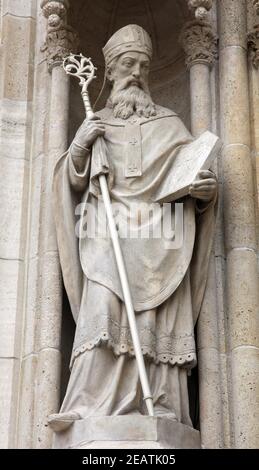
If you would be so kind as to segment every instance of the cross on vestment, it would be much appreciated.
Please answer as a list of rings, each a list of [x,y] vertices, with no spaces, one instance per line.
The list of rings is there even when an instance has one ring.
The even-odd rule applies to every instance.
[[[130,144],[135,146],[138,142],[134,137],[129,143],[130,143]]]
[[[133,177],[137,177],[142,175],[142,156],[140,124],[133,122],[129,122],[130,126],[126,124],[125,129],[125,134],[124,136],[126,157],[125,176],[126,178]]]

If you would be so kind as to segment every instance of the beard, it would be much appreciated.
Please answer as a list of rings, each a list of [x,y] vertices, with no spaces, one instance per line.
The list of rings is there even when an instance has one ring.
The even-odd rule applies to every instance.
[[[110,96],[107,103],[108,106],[112,107],[113,111],[114,117],[123,119],[127,119],[135,113],[140,117],[148,117],[156,115],[156,110],[155,105],[152,100],[148,88],[143,83],[138,80],[139,86],[134,85],[130,85],[131,79],[128,78],[115,87]]]

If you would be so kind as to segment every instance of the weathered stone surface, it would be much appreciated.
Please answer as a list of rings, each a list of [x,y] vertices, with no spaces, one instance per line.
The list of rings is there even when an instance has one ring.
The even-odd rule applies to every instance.
[[[60,373],[61,359],[61,355],[60,351],[49,348],[47,349],[43,349],[39,352],[36,379],[34,419],[33,442],[33,448],[51,448],[52,438],[52,431],[47,424],[47,418],[49,414],[57,412],[59,404]]]
[[[221,83],[220,94],[221,118],[222,130],[221,137],[225,144],[232,144],[241,143],[248,146],[250,145],[249,118],[249,108],[248,104],[249,100],[248,89],[247,62],[247,52],[242,48],[236,47],[222,49],[220,56],[220,79]]]
[[[20,400],[18,429],[17,444],[18,448],[26,449],[31,449],[33,445],[33,438],[32,440],[33,432],[34,404],[34,397],[35,389],[33,385],[35,384],[36,371],[37,363],[37,359],[36,355],[30,355],[23,360],[21,366],[21,383]]]
[[[27,162],[21,159],[15,159],[2,157],[0,161],[2,181],[0,187],[0,198],[1,202],[0,213],[0,257],[7,259],[23,259],[25,254],[26,230],[26,225],[27,193],[25,188],[28,183],[28,174],[29,170]]]
[[[42,211],[41,207],[42,201],[42,184],[43,186],[42,177],[42,170],[44,163],[44,155],[40,155],[35,159],[31,162],[32,168],[32,174],[31,189],[32,193],[31,202],[30,241],[30,258],[38,256],[40,251],[41,227]]]
[[[174,449],[179,448],[183,449],[192,448],[200,448],[200,436],[198,431],[172,420],[165,418],[160,418],[145,416],[108,416],[106,417],[97,417],[87,418],[75,422],[68,430],[61,433],[56,433],[54,439],[53,444],[54,448],[139,448],[163,448]]]
[[[46,128],[48,125],[48,88],[46,85],[49,81],[49,75],[47,71],[46,63],[43,62],[36,66],[37,70],[35,86],[35,98],[33,106],[34,106],[33,110],[37,118],[37,122],[33,121],[33,140],[32,155],[32,159],[36,159],[41,156],[46,154],[48,150],[48,144],[46,136]]]
[[[250,67],[250,116],[251,120],[252,154],[254,167],[255,177],[255,184],[257,192],[257,202],[256,206],[257,210],[257,225],[259,220],[258,211],[258,200],[259,188],[259,70],[255,69],[251,64]]]
[[[216,278],[217,296],[217,319],[218,331],[217,335],[218,345],[220,353],[225,353],[227,348],[226,340],[225,317],[225,312],[226,308],[225,301],[225,263],[226,265],[225,259],[221,256],[216,256],[215,259]]]
[[[34,0],[29,1],[27,0],[4,0],[3,3],[2,12],[3,16],[8,14],[16,16],[27,17],[31,17],[35,18],[36,16],[36,10],[37,2]]]
[[[218,321],[217,296],[217,292],[215,292],[216,278],[215,259],[212,252],[210,259],[208,276],[206,289],[205,293],[198,322],[198,352],[202,349],[214,348],[216,352],[219,348],[218,335]]]
[[[30,160],[30,152],[31,134],[30,130],[32,115],[32,106],[31,102],[8,99],[3,99],[1,102],[1,156],[9,158]]]
[[[228,299],[228,314],[230,342],[232,350],[237,347],[245,345],[259,347],[259,331],[258,304],[258,289],[257,264],[256,253],[250,250],[244,249],[237,249],[231,251],[228,255],[227,259]]]
[[[231,359],[228,363],[229,417],[229,426],[228,439],[232,447],[245,447],[249,444],[253,447],[258,447],[258,434],[254,433],[258,420],[255,414],[257,407],[255,390],[249,390],[246,379],[243,374],[244,386],[241,393],[239,386],[242,369],[246,361],[241,352],[250,346],[258,344],[257,318],[258,314],[258,278],[256,260],[256,252],[254,198],[254,184],[252,174],[252,163],[250,159],[250,124],[248,82],[246,11],[247,3],[243,0],[238,3],[230,0],[218,3],[219,10],[220,57],[220,82],[221,134],[226,146],[223,156],[224,200],[224,215],[225,237],[227,254],[226,271],[226,342],[228,349],[233,351]],[[247,416],[248,407],[254,411]],[[253,438],[249,429],[253,429]],[[253,399],[255,405],[250,405]]]
[[[17,100],[31,100],[33,95],[33,48],[32,46],[35,40],[35,21],[29,18],[19,18],[8,15],[3,17],[3,26],[2,41],[9,45],[4,49],[5,54],[4,61],[5,65],[4,84],[4,97],[7,98]]]
[[[225,255],[224,236],[223,215],[224,204],[223,203],[223,197],[224,195],[223,190],[224,190],[222,181],[218,179],[218,193],[217,210],[216,225],[215,229],[214,246],[214,252],[216,257],[220,257],[218,256],[224,257]],[[221,165],[221,161],[219,161],[219,156],[217,162],[220,166]]]
[[[1,404],[0,411],[0,449],[9,448],[14,448],[16,444],[15,441],[15,419],[16,403],[15,396],[17,389],[17,380],[19,372],[19,363],[17,359],[9,358],[0,358],[0,400]]]
[[[220,394],[221,402],[222,426],[221,435],[223,448],[231,448],[232,444],[231,439],[231,435],[232,417],[229,410],[230,406],[231,399],[232,399],[229,391],[231,386],[230,382],[231,382],[228,371],[229,363],[229,359],[227,353],[220,353],[220,374],[221,396]],[[220,330],[221,335],[224,335],[224,330]],[[225,340],[225,334],[222,339]]]
[[[0,307],[0,357],[7,358],[19,357],[19,330],[21,318],[23,286],[23,262],[16,260],[10,260],[0,259],[0,296],[1,300]],[[16,334],[18,335],[16,339]]]
[[[246,146],[241,144],[239,145],[229,145],[224,148],[223,153],[224,185],[224,217],[227,224],[225,222],[226,250],[228,251],[234,248],[244,247],[256,250],[255,223],[254,194],[252,170],[250,156],[250,149]]]
[[[28,286],[26,294],[26,303],[24,323],[24,330],[23,353],[23,358],[31,354],[36,353],[36,333],[37,323],[40,319],[40,300],[38,296],[39,294],[40,277],[39,276],[39,259],[37,256],[28,260],[28,276],[27,278]]]
[[[53,166],[62,153],[67,150],[67,132],[68,122],[69,100],[69,82],[70,84],[69,76],[65,74],[63,68],[58,66],[52,70],[51,93],[50,118],[49,121],[49,153]]]
[[[234,350],[231,357],[232,371],[233,400],[231,406],[234,419],[234,444],[235,448],[258,448],[259,434],[259,349],[251,346],[240,347]]]
[[[58,253],[49,251],[43,254],[40,261],[40,275],[39,296],[37,300],[40,315],[37,339],[38,348],[50,348],[48,347],[59,349],[60,347],[60,335],[57,335],[57,331],[60,331],[61,325],[61,317],[60,313],[62,304],[62,290],[61,288],[62,284]]]
[[[192,134],[197,137],[198,136],[207,130],[211,129],[211,103],[210,80],[210,71],[208,65],[198,63],[193,65],[190,70],[191,101],[191,126]]]
[[[206,448],[222,448],[223,444],[222,427],[223,427],[222,418],[221,387],[221,385],[219,350],[212,347],[208,347],[199,350],[198,358],[199,364],[199,371],[200,401],[200,418],[203,424],[201,434],[202,446]],[[215,333],[217,330],[215,327]]]
[[[219,16],[220,34],[220,48],[232,46],[239,46],[246,49],[247,45],[246,38],[246,0],[239,0],[237,5],[237,2],[232,0],[225,0],[220,2]]]

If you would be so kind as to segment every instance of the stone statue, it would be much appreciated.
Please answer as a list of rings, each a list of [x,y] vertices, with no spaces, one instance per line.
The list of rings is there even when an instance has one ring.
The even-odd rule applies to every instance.
[[[94,219],[99,217],[100,190],[96,177],[98,173],[98,156],[95,151],[95,142],[98,136],[104,136],[109,163],[108,180],[111,200],[125,216],[125,220],[134,219],[129,209],[143,206],[145,214],[153,209],[153,196],[173,167],[173,162],[182,146],[192,142],[193,138],[175,112],[155,104],[150,96],[148,80],[152,49],[151,41],[147,33],[138,25],[129,25],[114,33],[103,49],[106,67],[105,88],[111,92],[104,108],[91,119],[85,120],[79,129],[68,151],[57,163],[54,175],[54,203],[59,253],[65,287],[76,324],[76,330],[71,360],[71,375],[60,413],[50,416],[49,423],[56,432],[64,430],[77,420],[91,416],[142,415],[146,413],[141,391],[137,366],[113,251],[109,235],[98,237],[85,235],[83,222],[78,226],[78,206],[82,215],[89,206]],[[191,426],[187,385],[187,372],[196,365],[194,330],[204,293],[215,220],[215,204],[217,196],[217,181],[212,171],[201,171],[190,189],[190,194],[179,201],[183,208],[183,236],[181,245],[172,249],[165,242],[164,237],[121,237],[121,245],[127,268],[142,349],[152,392],[155,416],[164,416]],[[147,221],[137,217],[132,222],[135,232],[141,231]],[[176,224],[176,205],[170,202],[170,213]],[[164,216],[162,211],[155,221],[161,223]],[[79,227],[79,233],[75,234],[75,226]]]

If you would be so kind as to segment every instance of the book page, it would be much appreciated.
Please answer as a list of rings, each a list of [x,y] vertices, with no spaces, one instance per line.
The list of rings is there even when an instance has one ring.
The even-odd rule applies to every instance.
[[[157,202],[171,202],[184,196],[188,195],[190,186],[196,178],[199,172],[200,171],[209,169],[213,161],[217,156],[221,147],[221,141],[217,136],[207,130],[197,139],[191,143],[183,147],[178,154],[168,174],[153,198]]]

